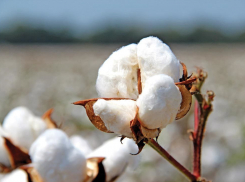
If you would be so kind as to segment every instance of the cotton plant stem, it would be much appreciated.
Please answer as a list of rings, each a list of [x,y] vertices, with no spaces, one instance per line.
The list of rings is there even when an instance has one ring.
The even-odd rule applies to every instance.
[[[204,136],[206,125],[207,120],[208,116],[212,110],[212,107],[211,102],[205,100],[203,96],[199,93],[197,94],[195,94],[196,102],[195,100],[194,113],[194,123],[193,142],[193,148],[194,152],[193,157],[193,173],[196,177],[200,177],[201,175],[201,159],[202,143]]]
[[[146,142],[146,143],[162,156],[164,158],[176,168],[186,177],[192,182],[196,182],[197,181],[197,177],[194,175],[187,169],[183,166],[175,159],[164,149],[153,139],[151,139]]]

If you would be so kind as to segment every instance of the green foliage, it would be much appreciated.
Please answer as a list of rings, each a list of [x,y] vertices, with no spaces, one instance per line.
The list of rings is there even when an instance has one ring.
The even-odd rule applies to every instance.
[[[163,40],[164,42],[168,43],[172,42],[177,43],[203,43],[226,42],[245,42],[245,32],[239,35],[235,36],[227,36],[216,30],[211,30],[203,28],[197,28],[192,32],[188,34],[183,34],[180,32],[173,29],[165,30],[150,31],[150,32],[137,27],[127,28],[122,28],[108,27],[102,30],[92,33],[89,37],[83,34],[79,37],[75,38],[69,30],[51,31],[39,28],[33,28],[26,26],[19,26],[11,31],[0,32],[0,42],[21,43],[73,43],[77,42],[82,43],[128,43],[137,42],[143,37],[151,35],[156,36]]]

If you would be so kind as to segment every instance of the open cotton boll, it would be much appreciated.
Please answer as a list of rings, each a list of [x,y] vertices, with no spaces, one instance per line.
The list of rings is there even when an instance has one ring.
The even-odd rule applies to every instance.
[[[106,181],[110,181],[114,178],[120,175],[125,171],[127,167],[131,167],[131,169],[135,169],[138,166],[140,158],[140,155],[131,155],[130,153],[134,154],[138,152],[138,148],[134,141],[131,139],[126,138],[123,140],[123,144],[121,144],[120,139],[121,138],[114,138],[107,141],[101,146],[91,153],[88,157],[105,157],[105,159],[103,162],[104,168],[105,166],[106,176]]]
[[[11,164],[10,163],[9,156],[7,151],[4,145],[4,139],[1,137],[5,137],[8,136],[6,132],[5,132],[1,126],[0,127],[0,164],[2,164],[6,166],[6,167],[10,167]]]
[[[137,54],[139,63],[139,67],[141,71],[141,77],[142,85],[143,89],[146,81],[146,80],[152,76],[159,74],[165,74],[173,78],[174,82],[178,82],[180,77],[180,64],[179,62],[169,47],[169,46],[164,43],[159,39],[156,37],[151,37],[153,36],[142,39],[138,44],[137,47]]]
[[[92,149],[88,143],[85,139],[78,135],[74,135],[70,137],[70,140],[72,144],[73,144],[75,148],[79,149],[85,156],[92,152]]]
[[[139,107],[139,111],[138,116],[141,124],[145,127],[149,129],[163,128],[165,127],[174,120],[179,109],[182,100],[181,93],[175,85],[173,79],[167,75],[161,74],[162,75],[157,75],[150,78],[146,80],[145,87],[142,92],[137,101],[137,106]]]
[[[132,138],[132,132],[130,128],[130,121],[134,119],[136,114],[136,102],[132,100],[109,100],[99,99],[98,101],[94,103],[93,108],[95,115],[100,117],[108,130],[120,135],[123,135]]]
[[[19,169],[17,169],[15,170],[10,173],[5,175],[1,180],[1,182],[28,182],[28,177],[27,173],[23,170]]]
[[[137,76],[138,62],[136,52],[136,44],[131,44],[121,48],[113,53],[103,64],[100,68],[98,72],[98,76],[96,84],[96,87],[99,97],[104,97],[109,98],[116,97],[129,98],[136,99],[138,95],[137,84]]]
[[[17,107],[10,111],[3,121],[3,129],[8,133],[10,138],[13,142],[15,144],[28,150],[36,138],[46,129],[46,125],[44,121],[42,119],[35,116],[28,109],[24,107]]]
[[[41,177],[45,182],[81,182],[86,176],[86,160],[84,156],[78,149],[73,146],[68,137],[64,132],[58,129],[50,129],[42,133],[32,145],[29,153],[31,157],[33,165]]]
[[[39,135],[46,129],[46,126],[44,122],[41,118],[35,117],[27,108],[23,107],[17,107],[10,111],[3,121],[3,128],[8,134],[12,141],[17,145],[25,148],[29,150],[30,146],[37,137]]]

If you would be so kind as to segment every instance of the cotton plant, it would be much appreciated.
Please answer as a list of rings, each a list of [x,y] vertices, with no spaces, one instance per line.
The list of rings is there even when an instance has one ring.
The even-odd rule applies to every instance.
[[[30,156],[29,156],[28,152],[32,144],[40,134],[46,130],[46,129],[55,127],[56,125],[51,118],[52,110],[47,111],[42,118],[34,115],[30,110],[22,106],[12,109],[5,118],[3,122],[2,126],[0,126],[0,172],[5,173],[11,172],[14,169],[24,164],[27,164],[31,162]]]
[[[185,64],[179,61],[168,46],[156,37],[151,36],[143,39],[137,44],[131,44],[123,47],[112,53],[99,69],[96,83],[96,87],[99,98],[90,99],[74,102],[75,105],[80,105],[85,108],[88,117],[95,127],[104,132],[109,133],[114,133],[121,136],[121,141],[125,138],[132,138],[138,146],[138,152],[134,154],[140,153],[146,143],[159,153],[192,181],[196,181],[205,180],[201,177],[200,162],[201,148],[204,129],[207,117],[212,110],[212,103],[214,95],[212,91],[207,92],[207,96],[200,94],[202,85],[206,77],[205,73],[200,68],[196,74],[189,76]],[[190,137],[194,145],[194,171],[192,173],[177,161],[153,139],[157,139],[163,129],[174,121],[183,118],[188,112],[192,103],[192,95],[195,95],[196,100],[195,107],[195,126]]]

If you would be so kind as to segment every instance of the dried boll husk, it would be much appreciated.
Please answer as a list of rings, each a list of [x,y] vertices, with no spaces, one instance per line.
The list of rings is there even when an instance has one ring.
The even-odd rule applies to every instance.
[[[181,95],[178,89],[175,85],[173,79],[167,75],[161,74],[162,75],[157,75],[150,78],[146,80],[145,86],[141,94],[137,100],[137,105],[139,109],[138,115],[138,119],[141,125],[148,129],[155,129],[159,128],[161,129],[165,127],[172,122],[175,118],[178,111],[180,107],[181,99]]]
[[[98,72],[98,76],[96,84],[96,87],[99,97],[119,97],[136,99],[138,97],[137,86],[137,75],[138,63],[137,56],[136,52],[137,46],[136,44],[131,44],[121,48],[113,53],[103,64],[100,68]]]
[[[6,131],[13,142],[16,145],[27,150],[29,150],[29,149],[31,145],[35,140],[47,127],[44,121],[40,118],[33,115],[27,108],[23,107],[17,107],[10,111],[3,121],[3,129]]]
[[[128,168],[129,170],[133,170],[137,168],[140,160],[140,155],[134,156],[136,155],[131,155],[130,153],[134,154],[137,153],[138,149],[137,144],[136,146],[135,142],[131,139],[124,138],[123,143],[120,143],[120,138],[114,138],[107,141],[102,145],[90,154],[89,157],[104,157],[103,165],[104,165],[106,173],[106,181],[111,181],[115,180]]]
[[[117,134],[127,136],[127,137],[132,138],[132,132],[130,128],[130,121],[134,119],[136,112],[136,102],[132,100],[109,100],[99,99],[98,101],[94,103],[93,107],[94,113],[95,115],[100,117],[104,124],[107,129]]]
[[[182,118],[187,114],[190,109],[192,102],[192,96],[189,90],[188,91],[185,85],[177,85],[177,88],[178,86],[180,93],[181,91],[182,100],[180,108],[177,114],[175,119],[177,120]]]
[[[148,37],[144,38],[138,43],[137,48],[137,54],[139,63],[139,67],[141,71],[141,77],[142,85],[143,89],[148,78],[160,74],[164,74],[169,76],[175,81],[173,82],[178,82],[180,77],[180,63],[175,56],[169,47],[169,46],[164,43],[159,39],[156,37],[149,36],[151,37]]]
[[[58,129],[49,129],[39,136],[36,141],[32,145],[30,151],[30,155],[32,160],[33,166],[37,171],[41,177],[45,182],[82,182],[86,177],[86,160],[83,154],[71,144],[70,140],[64,132]]]

